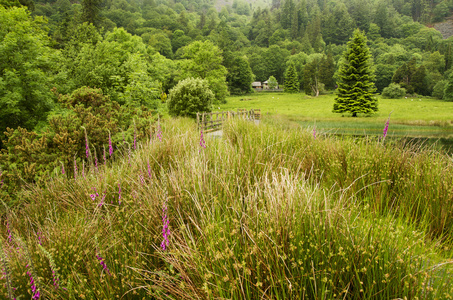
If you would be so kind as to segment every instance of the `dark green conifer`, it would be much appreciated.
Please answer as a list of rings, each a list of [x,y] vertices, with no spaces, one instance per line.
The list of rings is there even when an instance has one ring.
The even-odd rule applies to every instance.
[[[366,43],[366,36],[357,29],[348,43],[339,68],[339,79],[337,83],[338,87],[334,105],[333,112],[342,113],[346,112],[351,113],[353,117],[357,117],[357,113],[370,114],[378,110],[377,103],[377,98],[373,95],[376,90],[374,82],[374,76],[372,66],[371,55]]]
[[[300,86],[296,69],[293,63],[291,63],[288,67],[288,68],[285,75],[285,81],[284,88],[285,92],[291,93],[295,93],[299,92],[299,86]]]

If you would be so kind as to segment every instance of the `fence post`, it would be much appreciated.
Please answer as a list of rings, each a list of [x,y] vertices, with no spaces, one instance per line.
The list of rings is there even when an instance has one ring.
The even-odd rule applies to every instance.
[[[205,114],[203,111],[202,116],[202,130],[205,131]]]

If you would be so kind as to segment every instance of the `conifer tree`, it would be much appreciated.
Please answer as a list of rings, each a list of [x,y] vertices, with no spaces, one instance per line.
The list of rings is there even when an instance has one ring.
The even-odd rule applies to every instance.
[[[285,75],[285,81],[284,88],[285,92],[291,93],[295,93],[299,92],[299,83],[298,76],[296,70],[296,69],[293,63],[291,63],[288,67],[287,71]]]
[[[347,48],[343,54],[343,60],[340,64],[339,71],[339,80],[337,83],[338,87],[334,105],[333,112],[342,113],[347,112],[352,113],[352,117],[357,117],[358,113],[370,114],[378,110],[377,103],[377,98],[373,95],[376,90],[374,82],[374,76],[372,68],[371,54],[366,44],[366,36],[357,29],[348,43]]]

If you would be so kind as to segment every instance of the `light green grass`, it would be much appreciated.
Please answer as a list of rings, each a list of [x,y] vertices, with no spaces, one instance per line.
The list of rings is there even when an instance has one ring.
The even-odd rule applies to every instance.
[[[216,106],[214,111],[223,110],[234,110],[238,108],[253,109],[261,109],[263,114],[281,115],[304,126],[313,126],[316,122],[316,127],[332,133],[361,134],[381,134],[388,116],[392,111],[389,135],[421,137],[453,137],[453,103],[424,97],[411,97],[400,99],[383,99],[379,96],[379,111],[371,116],[363,116],[356,118],[332,112],[335,94],[323,95],[316,97],[308,96],[302,93],[296,94],[274,93],[255,93],[250,95],[229,97],[226,104]]]

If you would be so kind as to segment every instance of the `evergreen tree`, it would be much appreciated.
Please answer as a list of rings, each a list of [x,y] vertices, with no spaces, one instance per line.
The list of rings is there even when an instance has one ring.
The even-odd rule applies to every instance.
[[[82,21],[90,23],[98,27],[101,19],[101,14],[100,16],[101,10],[102,0],[82,0],[81,5],[82,3]]]
[[[362,113],[369,114],[378,110],[377,103],[377,99],[373,94],[376,90],[374,82],[374,76],[372,66],[371,55],[366,43],[366,37],[358,28],[348,43],[347,48],[343,53],[343,59],[340,64],[339,71],[339,80],[337,83],[338,87],[334,105],[333,112],[341,113],[348,112],[352,113],[352,117],[357,117],[357,113]]]
[[[291,93],[295,93],[299,92],[299,82],[297,73],[294,64],[290,63],[290,64],[285,75],[285,84],[284,86],[285,92]]]
[[[415,71],[412,80],[411,84],[413,88],[415,93],[423,95],[427,95],[431,93],[428,91],[427,76],[425,67],[422,65]]]

